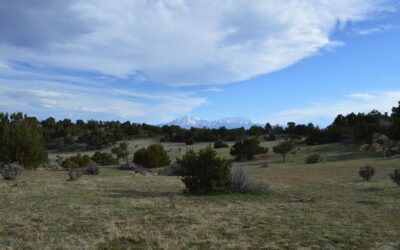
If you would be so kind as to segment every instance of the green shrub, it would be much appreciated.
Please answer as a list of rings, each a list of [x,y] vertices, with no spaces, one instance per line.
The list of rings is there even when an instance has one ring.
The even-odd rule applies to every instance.
[[[286,154],[293,150],[295,146],[293,141],[289,140],[285,140],[277,145],[278,146],[273,147],[273,151],[278,154],[282,155],[282,159],[284,163],[285,162],[285,158]]]
[[[117,159],[113,157],[111,153],[96,151],[91,158],[92,160],[93,161],[102,166],[113,165],[119,164]]]
[[[144,166],[146,163],[147,157],[146,148],[142,148],[138,150],[134,153],[134,157],[133,162],[139,165],[140,165]]]
[[[256,138],[251,138],[249,139],[248,139],[236,142],[232,147],[230,151],[230,155],[235,156],[235,159],[241,161],[250,160],[254,159],[254,155],[268,153],[268,148],[261,147],[260,145],[260,141]]]
[[[182,180],[186,187],[186,191],[190,193],[204,193],[212,191],[225,191],[229,184],[231,161],[219,157],[216,151],[211,148],[211,145],[206,148],[201,150],[197,153],[192,149],[188,150],[182,158],[176,160],[182,166],[183,174]]]
[[[15,180],[22,170],[22,169],[18,164],[12,163],[11,164],[7,164],[3,165],[0,166],[0,173],[3,177],[4,180]]]
[[[390,173],[389,176],[392,180],[394,182],[398,185],[400,186],[400,168],[398,169],[396,169],[392,172],[394,173]]]
[[[28,169],[36,169],[40,164],[48,162],[48,155],[45,148],[45,136],[43,131],[36,118],[27,116],[20,113],[15,113],[9,116],[7,113],[0,113],[0,162],[7,163],[15,162]]]
[[[321,155],[316,153],[317,154],[312,154],[307,156],[305,160],[305,163],[308,164],[314,164],[319,162],[321,158]]]
[[[128,144],[125,142],[120,142],[119,145],[113,148],[112,148],[111,152],[116,155],[117,159],[119,160],[121,159],[125,161],[126,162],[128,162],[129,153],[128,148]]]
[[[77,168],[82,168],[87,167],[91,160],[90,156],[86,155],[77,154],[76,156],[69,157],[63,160],[61,164],[62,167],[66,169]]]
[[[369,165],[364,166],[366,167],[361,167],[359,170],[359,174],[364,180],[368,181],[372,178],[375,173],[375,169]]]
[[[266,192],[269,190],[269,186],[267,183],[259,181],[255,181],[247,177],[247,176],[242,169],[238,169],[238,170],[233,171],[230,176],[230,183],[229,187],[227,191],[234,192]]]
[[[134,155],[134,163],[141,165],[147,168],[155,168],[165,166],[170,164],[170,160],[168,154],[164,148],[161,144],[152,144],[154,145],[150,145],[147,149],[143,148],[136,151]]]
[[[192,139],[194,138],[189,138],[185,139],[185,144],[188,145],[192,145],[196,142]]]
[[[215,149],[220,148],[226,148],[230,146],[226,143],[222,141],[217,141],[214,143],[214,147]]]

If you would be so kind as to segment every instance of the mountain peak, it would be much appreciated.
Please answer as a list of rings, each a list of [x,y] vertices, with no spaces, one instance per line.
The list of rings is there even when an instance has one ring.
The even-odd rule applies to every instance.
[[[225,127],[230,129],[233,128],[238,128],[243,127],[247,129],[248,128],[255,124],[249,119],[243,116],[237,117],[228,117],[213,121],[204,120],[197,117],[188,116],[184,116],[176,119],[172,121],[165,124],[163,125],[176,125],[187,129],[192,127],[199,128],[207,127],[208,128],[216,128]]]

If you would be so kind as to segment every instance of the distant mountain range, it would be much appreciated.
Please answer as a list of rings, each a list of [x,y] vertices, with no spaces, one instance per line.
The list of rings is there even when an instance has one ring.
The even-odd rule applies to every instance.
[[[244,117],[229,117],[214,121],[210,121],[201,119],[196,117],[188,116],[183,116],[185,117],[178,118],[170,122],[161,125],[175,125],[188,129],[192,127],[199,128],[204,128],[202,127],[211,128],[216,128],[225,127],[229,129],[243,127],[247,129],[251,127],[253,125],[258,125],[254,123],[251,120]]]

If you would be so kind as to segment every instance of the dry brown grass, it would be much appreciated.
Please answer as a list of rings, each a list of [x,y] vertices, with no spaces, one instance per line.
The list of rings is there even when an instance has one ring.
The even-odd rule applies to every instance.
[[[381,159],[372,154],[356,152],[356,147],[339,145],[327,145],[315,147],[303,147],[294,157],[289,155],[287,163],[282,163],[279,157],[258,158],[253,162],[235,163],[233,167],[242,167],[251,178],[266,181],[270,184],[271,192],[267,194],[212,194],[204,196],[182,196],[183,184],[178,177],[135,175],[128,171],[118,171],[115,166],[103,167],[99,176],[84,176],[76,182],[69,182],[67,171],[40,171],[26,172],[14,182],[0,181],[0,249],[192,249],[296,249],[300,248],[311,249],[400,249],[400,189],[393,184],[387,174],[400,165],[400,159]],[[370,163],[377,171],[372,181],[364,182],[358,176],[359,167]],[[304,164],[304,156],[319,152],[326,159],[321,163],[310,165]],[[182,144],[164,143],[173,157],[184,153],[186,146]],[[149,145],[151,140],[130,141],[131,151],[137,145]],[[218,149],[221,155],[229,156],[229,149]],[[197,149],[209,144],[203,143],[192,146]],[[268,168],[261,167],[268,161]]]

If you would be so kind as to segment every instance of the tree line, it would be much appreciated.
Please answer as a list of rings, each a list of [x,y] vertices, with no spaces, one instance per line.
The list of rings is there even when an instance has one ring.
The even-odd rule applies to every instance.
[[[273,126],[268,123],[264,126],[253,126],[248,129],[241,128],[229,129],[222,127],[217,129],[201,128],[184,129],[178,126],[157,126],[146,124],[114,121],[78,120],[74,122],[70,119],[65,119],[57,121],[51,117],[41,121],[36,118],[19,113],[9,114],[0,112],[0,163],[17,162],[27,168],[35,168],[40,164],[47,161],[47,150],[56,149],[62,150],[67,149],[73,150],[75,146],[80,145],[86,149],[99,149],[113,145],[117,141],[134,139],[135,138],[160,136],[160,141],[183,142],[190,144],[197,142],[242,141],[248,137],[255,137],[273,140],[277,138],[304,139],[304,143],[311,145],[338,142],[345,140],[353,142],[364,142],[369,143],[372,139],[372,133],[384,133],[394,140],[400,140],[400,101],[398,107],[393,107],[391,115],[374,110],[368,113],[353,113],[346,115],[338,115],[330,126],[322,129],[312,123],[306,124],[297,124],[293,122],[289,122],[286,127],[278,125]],[[237,150],[239,158],[246,158],[251,157],[246,151],[249,145],[260,151],[264,150],[250,140],[248,145],[239,145],[232,150]]]

